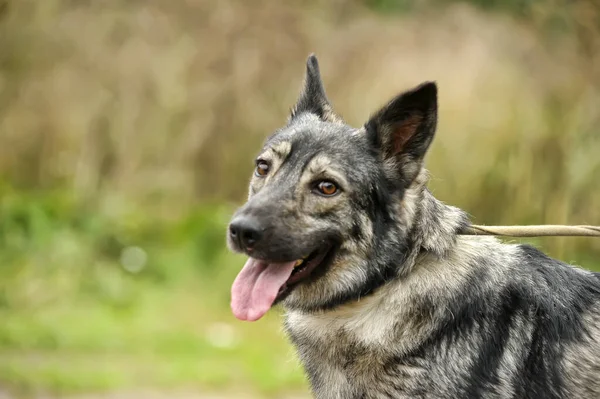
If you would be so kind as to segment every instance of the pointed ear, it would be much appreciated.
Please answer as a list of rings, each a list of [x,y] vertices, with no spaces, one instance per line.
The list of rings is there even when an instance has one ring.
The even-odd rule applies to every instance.
[[[410,185],[420,171],[425,154],[434,136],[437,122],[437,85],[433,82],[426,82],[417,87],[398,96],[377,112],[365,125],[367,136],[373,145],[379,149],[386,165],[390,165],[403,181],[406,186]]]
[[[291,111],[290,122],[303,113],[309,113],[318,116],[321,120],[331,122],[342,122],[341,118],[334,113],[330,104],[326,96],[320,74],[319,66],[316,55],[312,54],[307,58],[306,69],[306,73],[302,90],[296,104]]]

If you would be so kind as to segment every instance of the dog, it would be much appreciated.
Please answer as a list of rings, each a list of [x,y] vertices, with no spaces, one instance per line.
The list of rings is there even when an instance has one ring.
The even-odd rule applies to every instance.
[[[256,160],[247,203],[235,212],[229,225],[227,238],[229,249],[250,256],[232,285],[231,310],[239,320],[258,321],[273,305],[282,304],[285,310],[284,329],[294,345],[316,398],[489,398],[600,399],[600,275],[552,259],[532,246],[502,243],[497,238],[457,234],[470,223],[465,212],[436,200],[426,186],[427,174],[422,161],[433,139],[437,122],[437,84],[429,81],[392,99],[358,129],[348,126],[333,110],[322,85],[317,58],[312,54],[307,61],[304,85],[286,125],[269,136]]]

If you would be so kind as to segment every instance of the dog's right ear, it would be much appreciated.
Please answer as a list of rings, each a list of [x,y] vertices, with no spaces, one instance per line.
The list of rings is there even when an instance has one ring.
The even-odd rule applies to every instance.
[[[324,121],[337,123],[341,123],[342,119],[333,112],[331,105],[327,99],[321,78],[317,57],[313,53],[307,58],[306,69],[306,73],[302,90],[296,104],[291,111],[290,122],[302,114],[307,113],[314,114]]]
[[[437,85],[433,82],[427,82],[415,88],[399,95],[376,113],[365,125],[369,141],[379,150],[388,170],[402,180],[406,187],[411,184],[420,171],[425,154],[434,136],[437,122]]]

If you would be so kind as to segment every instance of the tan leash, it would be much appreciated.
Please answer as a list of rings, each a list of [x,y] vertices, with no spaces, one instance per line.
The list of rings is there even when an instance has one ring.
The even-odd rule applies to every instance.
[[[521,237],[561,236],[583,236],[600,237],[600,226],[588,226],[584,225],[576,226],[554,225],[509,226],[491,226],[469,225],[458,233],[462,235],[493,235],[498,236]]]

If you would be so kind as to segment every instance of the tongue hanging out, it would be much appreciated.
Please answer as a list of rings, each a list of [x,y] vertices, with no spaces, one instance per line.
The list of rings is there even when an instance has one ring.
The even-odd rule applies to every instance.
[[[284,285],[291,275],[296,263],[295,261],[283,263],[267,263],[250,257],[234,281],[231,292],[232,296],[231,304],[231,308],[235,317],[241,320],[251,321],[255,321],[261,318],[271,307],[276,298],[280,288]]]

